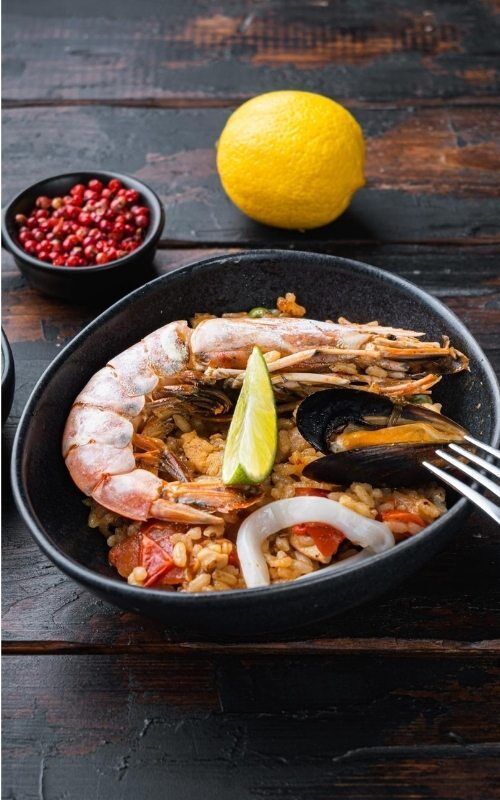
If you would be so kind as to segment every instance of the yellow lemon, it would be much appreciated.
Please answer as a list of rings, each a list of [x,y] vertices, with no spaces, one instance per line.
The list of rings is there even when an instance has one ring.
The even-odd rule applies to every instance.
[[[231,115],[220,137],[217,147],[217,167],[225,191],[240,210],[258,222],[287,229],[309,229],[327,224],[344,212],[356,191],[364,185],[364,141],[360,125],[343,106],[326,97],[313,93],[297,91],[278,91],[257,96],[246,102]]]

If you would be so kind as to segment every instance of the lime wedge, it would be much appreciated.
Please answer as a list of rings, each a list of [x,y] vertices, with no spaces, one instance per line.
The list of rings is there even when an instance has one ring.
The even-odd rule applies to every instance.
[[[248,360],[244,379],[229,430],[225,448],[222,469],[222,479],[225,484],[258,484],[267,478],[273,467],[276,455],[277,443],[277,418],[273,388],[266,362],[259,348],[255,346]]]

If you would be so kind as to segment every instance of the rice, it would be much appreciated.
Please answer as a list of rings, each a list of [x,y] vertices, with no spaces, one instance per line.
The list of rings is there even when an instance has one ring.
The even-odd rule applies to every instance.
[[[302,477],[304,467],[320,455],[301,436],[291,417],[279,419],[278,451],[273,471],[263,486],[265,503],[295,496],[297,492],[319,489],[327,492],[327,497],[366,517],[374,519],[387,512],[408,512],[422,519],[422,525],[396,520],[385,520],[398,541],[415,534],[446,511],[444,489],[432,484],[417,489],[397,488],[378,488],[366,483],[355,482],[341,488]],[[242,517],[226,514],[220,525],[192,526],[171,535],[173,564],[184,572],[182,581],[174,586],[160,586],[166,591],[227,591],[245,586],[238,564],[235,544],[238,525]],[[332,558],[324,556],[309,536],[299,535],[290,530],[284,530],[265,541],[263,548],[272,584],[292,580],[355,554],[357,550],[346,539]],[[169,446],[183,456],[196,481],[220,477],[226,432],[211,434],[208,429],[183,433],[179,427],[177,434],[169,437]],[[103,534],[111,551],[139,531],[139,524],[130,522],[107,510],[92,500],[88,524]],[[135,567],[128,577],[128,583],[137,586],[145,585],[144,567]]]
[[[303,475],[304,468],[321,455],[302,437],[295,424],[293,413],[299,400],[290,404],[289,397],[278,416],[278,449],[271,476],[261,486],[263,493],[261,505],[316,490],[366,518],[385,520],[398,542],[416,534],[446,511],[444,489],[432,484],[416,488],[378,488],[368,483],[354,482],[343,487],[310,480]],[[233,512],[221,515],[220,524],[190,526],[158,522],[157,526],[168,531],[168,553],[173,567],[154,586],[166,591],[203,592],[228,591],[245,587],[238,561],[235,542],[239,525],[247,512]],[[150,448],[166,448],[192,481],[201,482],[220,478],[229,419],[204,419],[191,411],[187,408],[154,408],[137,432],[136,459],[139,467],[158,473],[158,460]],[[331,555],[325,554],[307,531],[286,529],[270,537],[262,545],[272,584],[289,581],[355,555],[358,549],[345,538]],[[131,586],[148,586],[153,578],[139,561],[144,533],[151,525],[132,522],[102,507],[90,499],[89,526],[100,531],[108,544],[110,560]],[[394,364],[371,364],[368,355],[357,362],[339,360],[331,369],[334,373],[359,376],[361,382],[369,383],[387,376],[404,378],[406,366],[401,364],[401,372],[394,371]],[[303,316],[306,310],[296,302],[295,295],[289,293],[278,299],[277,310],[268,311],[273,315]],[[282,356],[279,352],[265,353],[270,364]],[[200,314],[192,320],[193,326],[212,315]],[[429,404],[427,408],[440,412],[440,404]]]

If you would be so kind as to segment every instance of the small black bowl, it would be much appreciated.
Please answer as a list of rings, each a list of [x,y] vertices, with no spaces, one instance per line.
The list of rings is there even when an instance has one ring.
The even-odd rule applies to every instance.
[[[6,421],[11,409],[13,399],[15,384],[15,367],[12,352],[6,335],[2,327],[1,332],[1,356],[2,360],[1,371],[1,387],[2,409],[2,424]]]
[[[60,456],[63,426],[75,397],[95,371],[104,366],[107,360],[155,329],[174,319],[188,319],[198,310],[217,314],[260,306],[272,306],[285,291],[295,291],[312,319],[344,317],[362,322],[377,319],[385,323],[425,331],[433,341],[447,333],[455,346],[470,356],[470,371],[444,377],[434,393],[448,415],[486,442],[497,444],[500,427],[499,393],[493,371],[479,345],[456,316],[440,302],[407,281],[376,268],[350,260],[318,254],[282,251],[258,251],[245,254],[215,257],[190,265],[154,280],[113,305],[77,335],[57,357],[39,381],[25,409],[17,431],[12,460],[12,484],[18,509],[40,547],[64,572],[102,598],[117,605],[161,620],[170,629],[191,637],[240,638],[284,631],[332,616],[384,592],[419,568],[455,536],[470,506],[464,499],[450,498],[450,509],[421,533],[387,551],[340,572],[321,570],[307,578],[267,587],[226,592],[193,594],[129,587],[108,564],[106,543],[101,535],[87,528],[88,511]]]
[[[151,266],[160,236],[163,230],[165,219],[162,203],[154,191],[142,182],[128,175],[113,172],[93,171],[82,171],[60,175],[37,182],[16,196],[8,205],[2,219],[2,244],[11,252],[18,267],[33,288],[45,294],[75,302],[99,301],[103,298],[117,297],[152,278]],[[120,259],[101,266],[74,267],[52,266],[28,254],[19,243],[15,218],[17,214],[27,214],[33,207],[38,196],[58,197],[66,195],[75,183],[86,183],[95,177],[105,183],[114,178],[120,180],[126,188],[136,189],[141,195],[142,202],[150,208],[150,224],[143,242],[136,250]]]

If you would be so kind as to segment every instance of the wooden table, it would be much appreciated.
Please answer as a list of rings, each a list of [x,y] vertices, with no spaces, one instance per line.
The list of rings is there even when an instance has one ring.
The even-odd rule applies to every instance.
[[[108,168],[133,172],[157,189],[166,206],[167,222],[156,264],[159,274],[212,253],[266,246],[320,250],[371,262],[409,278],[444,301],[465,321],[498,368],[500,359],[499,268],[500,223],[499,206],[500,129],[498,61],[499,0],[358,0],[204,1],[106,0],[75,3],[7,0],[4,6],[4,200],[37,178],[75,168]],[[443,798],[483,800],[499,796],[498,725],[498,529],[475,513],[446,551],[402,586],[369,605],[291,638],[241,645],[177,641],[155,623],[107,606],[64,577],[39,551],[15,511],[4,476],[4,797],[9,800],[91,800],[117,798],[326,800],[330,798]],[[223,195],[215,172],[214,143],[233,107],[252,95],[281,87],[320,91],[346,104],[361,122],[368,141],[367,187],[357,195],[350,211],[331,227],[304,235],[270,230],[245,220]],[[18,374],[14,406],[2,438],[8,456],[16,423],[35,381],[63,345],[103,307],[98,296],[92,306],[80,307],[45,298],[30,290],[7,254],[3,253],[4,325],[12,345]]]

